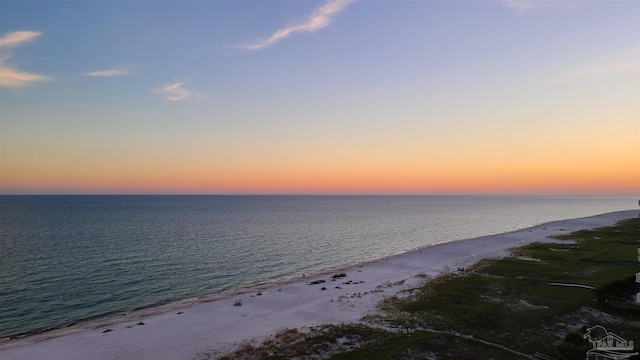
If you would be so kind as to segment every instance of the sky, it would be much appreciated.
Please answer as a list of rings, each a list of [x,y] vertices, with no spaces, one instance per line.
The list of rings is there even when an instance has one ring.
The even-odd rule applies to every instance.
[[[0,194],[465,194],[640,195],[640,2],[633,0],[280,0],[276,1],[142,0],[0,0]]]

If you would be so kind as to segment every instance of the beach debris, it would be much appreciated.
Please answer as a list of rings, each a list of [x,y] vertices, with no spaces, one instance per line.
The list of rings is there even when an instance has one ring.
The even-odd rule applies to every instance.
[[[242,301],[241,299],[237,299],[234,303],[233,306],[242,306]]]
[[[343,278],[347,276],[345,273],[338,273],[340,274],[336,274],[332,276],[332,279]]]
[[[136,324],[140,326],[145,325],[145,323],[141,321],[142,322],[140,322]]]
[[[555,286],[570,287],[582,288],[587,289],[594,290],[597,288],[596,287],[589,285],[580,284],[562,283],[552,282],[548,282],[547,285]]]
[[[321,290],[323,290],[323,291],[327,289],[326,287],[322,287]]]
[[[104,333],[105,333],[113,331],[112,329],[107,329],[103,331],[101,332]]]
[[[325,280],[319,279],[321,280],[316,280],[309,283],[309,285],[315,285],[327,282]]]
[[[392,281],[386,281],[383,283],[376,286],[376,292],[380,292],[377,290],[381,290],[383,288],[389,288],[395,286],[400,286],[404,284],[406,280],[407,279],[403,279],[393,283],[390,282]]]

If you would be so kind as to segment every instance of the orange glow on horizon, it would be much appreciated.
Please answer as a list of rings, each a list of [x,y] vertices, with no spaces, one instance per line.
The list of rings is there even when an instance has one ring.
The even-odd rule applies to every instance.
[[[70,142],[54,143],[48,138],[41,138],[41,148],[29,148],[32,153],[3,159],[0,177],[0,192],[5,194],[26,193],[122,193],[249,194],[574,194],[603,194],[640,195],[640,142],[637,134],[620,131],[593,135],[593,130],[569,133],[567,129],[550,133],[545,130],[536,138],[519,135],[461,133],[452,135],[446,140],[436,137],[426,140],[415,134],[392,134],[383,139],[372,137],[357,139],[338,134],[331,138],[313,137],[287,141],[209,143],[204,139],[194,139],[178,149],[164,146],[150,140],[142,145],[135,143],[113,146],[107,151],[98,144],[88,144],[82,153],[71,147]],[[20,138],[3,142],[3,152],[19,147]]]
[[[325,169],[247,169],[227,171],[217,169],[185,168],[175,172],[170,169],[121,169],[117,172],[107,168],[100,171],[52,174],[43,172],[11,177],[4,176],[2,180],[2,193],[174,193],[197,194],[429,194],[568,194],[634,195],[640,194],[640,185],[636,172],[622,164],[617,167],[567,168],[549,166],[536,168],[504,169],[486,164],[481,166],[425,169],[406,169],[398,168],[393,171],[383,168],[370,168],[336,169],[332,172]]]

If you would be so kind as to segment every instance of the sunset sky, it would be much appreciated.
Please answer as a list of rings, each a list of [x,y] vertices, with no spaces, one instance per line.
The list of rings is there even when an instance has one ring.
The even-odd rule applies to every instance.
[[[286,1],[0,0],[0,194],[175,194],[549,194],[640,195],[640,2],[635,0],[432,0],[418,1],[358,0]]]

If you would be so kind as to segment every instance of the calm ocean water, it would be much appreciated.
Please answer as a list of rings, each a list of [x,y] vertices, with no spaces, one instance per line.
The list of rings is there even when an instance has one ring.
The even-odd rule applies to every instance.
[[[422,196],[0,196],[0,338],[41,330],[204,294],[214,293],[372,259],[427,245],[520,229],[552,220],[589,216],[607,212],[637,208],[637,198],[608,197]]]

